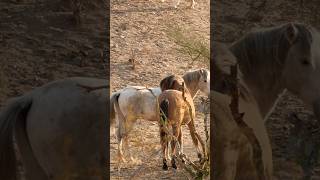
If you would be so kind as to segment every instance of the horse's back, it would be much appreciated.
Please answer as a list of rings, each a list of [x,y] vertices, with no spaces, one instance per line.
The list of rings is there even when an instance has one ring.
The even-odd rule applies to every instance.
[[[188,110],[189,106],[188,106],[183,98],[182,92],[181,91],[169,89],[164,91],[160,94],[158,99],[159,103],[160,103],[165,100],[168,100],[169,102],[169,119],[181,119],[179,118],[189,121],[190,119],[190,115]],[[186,93],[185,95],[186,99],[191,107],[192,111],[192,115],[194,119],[195,116],[195,110],[194,106],[193,99],[189,93]]]
[[[149,120],[154,120],[156,117],[155,113],[156,111],[156,100],[158,93],[156,94],[151,93],[150,90],[156,91],[157,88],[153,88],[149,90],[145,87],[139,86],[132,86],[126,88],[122,90],[118,101],[119,103],[120,110],[122,111],[123,115],[127,117],[138,118],[143,118]]]
[[[93,86],[107,85],[107,81],[102,79],[74,77],[55,81],[36,89],[31,93],[33,97],[33,102],[27,117],[27,131],[31,146],[40,164],[50,176],[55,179],[64,178],[68,179],[71,174],[75,176],[94,176],[94,174],[102,174],[103,145],[107,116],[107,89],[96,90],[92,92],[88,92],[78,85]]]

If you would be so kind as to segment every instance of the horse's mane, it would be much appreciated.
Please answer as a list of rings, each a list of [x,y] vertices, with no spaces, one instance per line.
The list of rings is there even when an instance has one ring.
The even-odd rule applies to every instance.
[[[212,69],[214,74],[213,79],[214,85],[215,87],[215,83],[221,83],[221,78],[226,84],[230,83],[231,78],[230,75],[230,70],[231,66],[236,66],[237,62],[236,58],[228,48],[228,47],[223,44],[218,42],[214,42],[213,45],[213,49],[215,50],[212,54],[212,58],[210,63],[211,69]],[[250,92],[247,86],[243,80],[242,74],[240,70],[238,70],[238,74],[239,82],[238,86],[239,88],[240,97],[244,99],[245,100],[249,100],[250,94]]]
[[[261,29],[255,30],[249,33],[242,38],[238,41],[231,45],[230,49],[237,59],[239,63],[241,71],[246,78],[251,75],[255,74],[257,76],[248,78],[255,79],[258,83],[259,81],[261,86],[266,86],[263,88],[273,88],[267,83],[261,82],[267,74],[271,82],[276,82],[281,79],[279,77],[284,66],[285,61],[289,50],[291,45],[286,36],[286,29],[291,25],[298,29],[297,40],[301,41],[307,46],[311,44],[312,38],[312,34],[310,28],[303,24],[297,23],[292,24],[286,24],[270,28]],[[263,77],[259,77],[258,78],[258,74],[263,74]],[[264,71],[262,73],[254,73],[258,71]]]

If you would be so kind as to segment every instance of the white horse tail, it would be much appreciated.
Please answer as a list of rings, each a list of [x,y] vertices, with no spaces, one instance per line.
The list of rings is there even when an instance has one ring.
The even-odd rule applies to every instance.
[[[27,179],[42,180],[48,179],[45,174],[43,170],[38,163],[37,159],[36,159],[31,147],[26,130],[26,118],[30,109],[32,105],[32,98],[27,96],[16,99],[11,103],[1,112],[0,117],[0,175],[1,179],[12,180],[17,180],[17,165],[15,149],[13,140],[15,136],[16,142],[21,153],[21,157],[25,166],[26,174]],[[39,172],[37,173],[29,173],[31,172]]]
[[[120,92],[116,92],[112,94],[110,98],[110,127],[114,127],[116,123],[116,119],[115,114],[116,116],[115,107],[116,103],[119,107],[118,103],[118,99],[120,95]]]

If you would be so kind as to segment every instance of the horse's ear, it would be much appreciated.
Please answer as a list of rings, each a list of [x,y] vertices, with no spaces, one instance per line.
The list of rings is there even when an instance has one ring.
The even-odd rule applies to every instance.
[[[293,23],[290,23],[287,28],[285,33],[286,37],[290,44],[293,44],[296,39],[298,35],[298,30]]]
[[[160,85],[161,91],[163,91],[164,90],[167,83],[166,80],[167,82],[167,78],[165,78],[161,80]]]
[[[175,79],[173,75],[172,77],[170,77],[168,81],[169,81],[168,84],[169,84],[168,89],[172,89],[175,82]]]

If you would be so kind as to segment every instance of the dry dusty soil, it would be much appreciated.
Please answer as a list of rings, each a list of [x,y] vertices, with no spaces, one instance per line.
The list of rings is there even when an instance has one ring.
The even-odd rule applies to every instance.
[[[177,26],[184,30],[186,34],[202,38],[205,43],[209,45],[209,33],[210,29],[209,18],[209,0],[203,0],[197,1],[197,6],[193,9],[188,9],[190,1],[182,0],[178,9],[173,9],[173,1],[169,0],[162,3],[160,0],[111,0],[111,29],[110,42],[111,60],[110,64],[111,68],[111,91],[114,92],[129,85],[141,85],[151,87],[158,86],[162,78],[172,74],[182,75],[190,69],[196,69],[201,67],[208,68],[204,63],[198,63],[190,64],[190,59],[188,55],[181,54],[177,50],[178,45],[173,40],[168,37],[167,32],[169,26]],[[168,171],[162,171],[162,160],[160,151],[160,140],[157,123],[143,120],[138,120],[134,128],[130,134],[130,149],[137,162],[120,163],[120,171],[118,171],[117,150],[117,141],[115,136],[111,136],[110,142],[111,172],[111,179],[127,179],[131,178],[144,179],[187,179],[185,172],[180,169],[174,171],[171,167]],[[184,152],[193,159],[197,161],[195,149],[192,143],[188,128],[183,128],[184,136]],[[203,121],[203,115],[198,112],[196,122],[196,127],[198,131],[204,139]],[[129,60],[134,58],[136,63],[134,70]],[[198,99],[196,99],[197,109],[199,104]]]
[[[17,97],[37,87],[45,84],[51,81],[75,76],[86,77],[92,77],[106,79],[107,71],[105,70],[103,58],[104,47],[107,41],[105,12],[107,2],[103,0],[94,0],[84,4],[83,3],[82,18],[81,24],[76,24],[68,1],[62,0],[39,0],[5,1],[0,1],[0,107],[4,106],[9,98]]]

